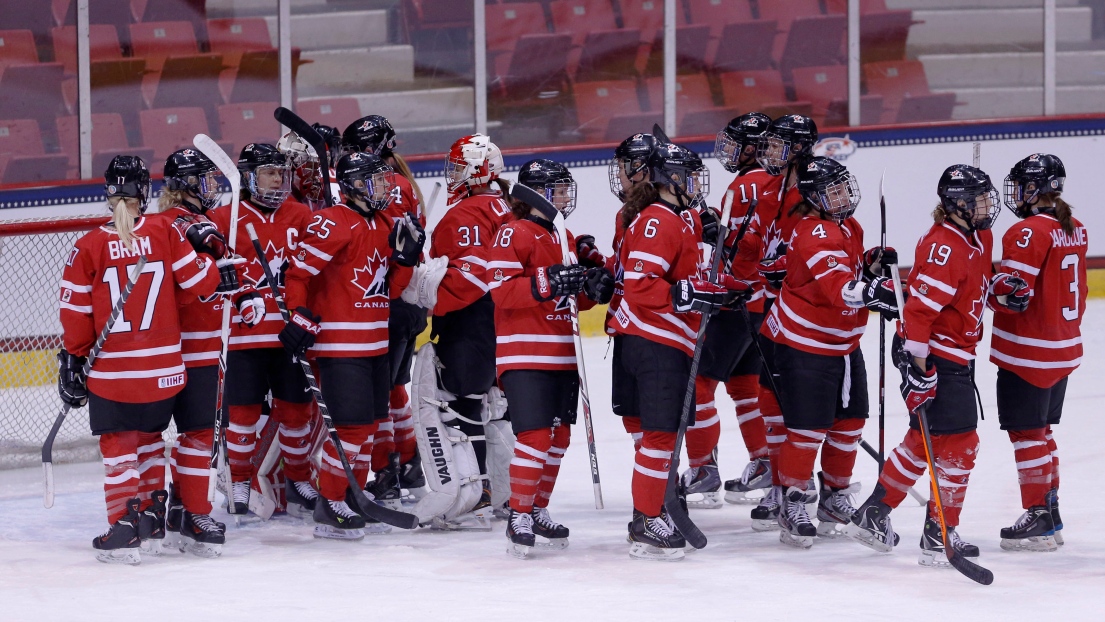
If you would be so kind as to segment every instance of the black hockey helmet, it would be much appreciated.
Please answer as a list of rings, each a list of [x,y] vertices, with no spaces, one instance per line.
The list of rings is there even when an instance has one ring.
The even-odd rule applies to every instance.
[[[576,206],[577,185],[567,167],[560,163],[546,159],[534,159],[523,164],[518,175],[518,183],[543,193],[546,199],[555,205],[566,218],[573,212]]]
[[[937,190],[943,210],[948,214],[955,214],[968,224],[970,230],[985,230],[992,227],[1000,211],[1000,204],[998,194],[987,174],[975,167],[961,164],[949,166],[940,177]]]
[[[337,161],[341,156],[342,137],[339,131],[336,127],[326,125],[318,123],[313,123],[312,128],[316,130],[325,143],[327,151],[327,155],[330,166],[335,166]]]
[[[345,128],[341,138],[344,153],[361,152],[373,153],[383,158],[389,158],[396,145],[394,128],[385,117],[378,115],[368,115],[355,121]]]
[[[808,117],[796,114],[782,116],[774,120],[758,141],[756,157],[761,166],[771,175],[782,175],[790,164],[812,156],[812,149],[818,138],[818,132],[815,122]]]
[[[624,202],[627,189],[625,183],[635,184],[649,179],[633,179],[648,169],[648,160],[661,144],[652,134],[638,133],[627,138],[615,149],[614,156],[608,166],[608,175],[611,192],[620,200]]]
[[[689,149],[673,143],[661,143],[648,161],[651,182],[671,187],[671,192],[678,198],[680,211],[687,209],[695,203],[697,197],[705,198],[709,192],[709,172],[698,155]]]
[[[125,155],[118,155],[111,160],[104,174],[105,182],[105,192],[109,200],[116,197],[138,199],[140,206],[140,211],[144,213],[147,207],[150,195],[150,174],[143,160],[139,156]]]
[[[750,146],[754,148],[758,146],[759,137],[771,126],[771,118],[759,112],[750,112],[734,118],[722,130],[718,132],[715,143],[715,156],[727,171],[731,173],[737,173],[741,166],[741,160],[745,158],[745,149]]]
[[[839,223],[851,216],[859,204],[861,197],[857,181],[844,165],[837,161],[826,157],[814,157],[797,168],[797,187],[804,200],[816,208],[825,216]]]
[[[236,166],[241,174],[242,189],[249,193],[249,199],[260,207],[275,210],[290,196],[292,172],[287,155],[279,151],[275,145],[264,143],[250,143],[243,148]],[[264,181],[258,178],[263,175]]]
[[[1036,153],[1029,156],[1016,163],[1004,180],[1004,204],[1019,217],[1024,218],[1040,211],[1035,206],[1042,194],[1062,194],[1066,175],[1064,163],[1055,155]]]
[[[354,152],[343,156],[339,161],[336,168],[336,180],[346,200],[346,204],[367,216],[386,208],[391,199],[391,193],[395,183],[393,169],[374,153]],[[362,201],[364,205],[358,205],[355,200]]]
[[[216,206],[219,201],[218,167],[205,155],[194,148],[184,148],[173,153],[167,158],[164,169],[165,186],[167,190],[183,192],[192,196],[201,201],[198,206],[186,200],[182,203],[190,210],[201,214]]]

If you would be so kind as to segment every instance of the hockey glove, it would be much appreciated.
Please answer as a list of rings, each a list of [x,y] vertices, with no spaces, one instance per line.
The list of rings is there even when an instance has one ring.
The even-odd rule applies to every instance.
[[[577,236],[576,243],[576,253],[580,264],[590,268],[603,267],[606,262],[606,258],[597,249],[595,242],[595,237],[590,235]]]
[[[538,268],[536,273],[531,279],[531,290],[534,298],[539,302],[546,302],[558,297],[577,294],[582,291],[587,277],[586,270],[578,264],[565,265],[557,264],[547,267]]]
[[[906,371],[900,389],[910,413],[915,413],[918,409],[926,406],[934,400],[937,388],[937,372],[934,366],[930,366],[927,371],[922,371],[915,363],[911,362],[906,365]]]
[[[1025,280],[1018,276],[1006,273],[995,274],[990,282],[989,287],[992,303],[1014,312],[1022,312],[1026,310],[1031,296],[1031,291]]]
[[[898,263],[898,259],[896,251],[893,247],[875,247],[866,251],[863,255],[863,273],[867,281],[877,277],[888,276],[887,266]]]
[[[245,326],[250,328],[258,326],[265,318],[266,313],[265,304],[263,296],[254,290],[250,289],[236,298],[235,304],[240,316],[240,323]]]
[[[317,337],[321,331],[321,317],[313,315],[309,309],[301,306],[292,313],[290,319],[280,333],[279,338],[286,351],[295,357],[302,357],[309,348],[314,345]]]
[[[765,280],[770,287],[775,290],[780,290],[787,273],[786,260],[786,255],[782,254],[773,258],[761,260],[759,267],[759,273]]]
[[[892,279],[884,277],[876,277],[869,282],[858,281],[849,281],[843,288],[841,293],[845,303],[852,308],[866,307],[872,311],[878,312],[884,317],[891,319],[897,319],[899,315]]]
[[[728,302],[731,296],[729,290],[723,286],[698,278],[690,278],[675,282],[671,288],[673,310],[680,313],[692,312],[707,313],[714,313]]]
[[[238,256],[230,256],[216,260],[215,264],[219,271],[220,281],[216,289],[216,293],[225,294],[231,294],[240,291],[242,287],[238,278],[238,265],[245,263],[244,257]]]
[[[587,270],[583,291],[585,295],[597,304],[606,304],[610,302],[614,292],[615,282],[612,274],[606,269],[602,267],[595,267]]]
[[[197,220],[188,224],[185,230],[185,235],[188,241],[196,252],[206,254],[217,260],[223,259],[227,254],[226,239],[211,222]],[[176,222],[187,222],[182,218],[178,218]]]
[[[745,303],[754,294],[753,284],[736,278],[730,275],[724,274],[718,276],[717,280],[717,284],[727,290],[728,296],[723,306],[725,309],[735,309],[741,304]]]
[[[388,242],[393,251],[392,258],[395,263],[401,266],[412,267],[417,264],[425,243],[426,237],[425,231],[417,220],[412,219],[409,213],[402,218],[397,220],[389,236]]]
[[[719,227],[719,218],[716,212],[712,208],[704,207],[700,213],[700,218],[702,225],[702,241],[711,246],[716,246],[718,237]]]
[[[58,352],[59,370],[59,380],[58,384],[59,394],[63,402],[73,408],[79,408],[85,405],[88,400],[87,380],[84,374],[83,367],[86,361],[86,357],[79,357],[71,354],[63,348]]]
[[[442,256],[430,259],[423,263],[414,267],[410,283],[403,291],[401,297],[405,301],[431,311],[436,304],[439,286],[448,269],[448,257]]]

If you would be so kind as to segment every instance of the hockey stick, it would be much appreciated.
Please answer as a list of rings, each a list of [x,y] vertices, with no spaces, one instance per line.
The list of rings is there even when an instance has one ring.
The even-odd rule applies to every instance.
[[[597,451],[594,433],[582,342],[579,327],[577,294],[568,297],[572,322],[573,340],[579,380],[579,393],[583,407],[583,415],[587,439],[590,467],[594,491],[595,507],[600,510],[604,508],[597,456]],[[573,260],[569,247],[563,213],[539,193],[528,187],[521,184],[513,184],[511,191],[512,197],[536,208],[544,214],[553,213],[553,224],[559,236],[563,263],[568,266],[577,262]]]
[[[885,462],[885,401],[886,359],[885,347],[886,331],[886,319],[879,313],[879,405],[878,422],[879,432],[877,461],[879,465],[880,474]],[[886,205],[884,192],[885,172],[884,168],[880,182],[879,194],[881,235],[881,248],[885,250],[887,242],[886,237]]]
[[[442,182],[435,182],[434,187],[431,193],[428,203],[423,208],[423,214],[427,221],[428,221],[432,210],[440,193],[442,186]]]
[[[228,499],[227,506],[228,513],[235,514],[232,496],[232,484],[228,461],[226,434],[229,419],[226,404],[224,403],[226,368],[230,336],[231,305],[228,297],[223,299],[220,333],[221,346],[219,355],[216,394],[216,406],[213,429],[213,436],[209,467],[207,498],[211,504],[215,499],[216,482],[222,465],[223,486]],[[193,143],[195,147],[213,162],[231,186],[230,207],[230,222],[227,242],[232,254],[236,249],[238,215],[240,202],[241,177],[235,163],[215,141],[205,134],[199,134],[194,137]]]
[[[304,357],[300,357],[298,361],[321,413],[322,418],[342,465],[355,501],[364,515],[386,524],[405,529],[415,529],[418,525],[418,519],[415,515],[393,510],[380,505],[366,496],[351,468],[350,464],[311,367]],[[283,298],[275,285],[276,281],[252,223],[248,223],[246,228],[265,274],[266,281],[275,300],[285,323],[290,323],[290,316]]]
[[[318,132],[308,123],[289,109],[282,107],[277,107],[274,111],[274,118],[309,143],[315,150],[319,158],[323,179],[323,187],[326,207],[334,206],[334,200],[331,189],[329,154],[324,140]]]
[[[82,375],[87,386],[87,378],[96,359],[99,355],[109,334],[117,319],[121,316],[123,308],[148,260],[142,254],[132,270],[127,281],[106,322],[89,353],[82,368]],[[52,468],[52,450],[55,439],[67,415],[71,409],[70,405],[66,403],[62,407],[41,449],[41,460],[43,464],[45,482],[44,501],[44,508],[52,508],[54,500],[54,484]]]
[[[945,551],[949,564],[965,576],[982,585],[991,585],[994,579],[993,572],[967,559],[958,553],[949,541],[948,531],[939,484],[927,415],[927,408],[923,406],[915,411],[918,417],[920,431],[923,438],[930,481],[932,498],[935,503]],[[904,310],[905,305],[900,274],[897,264],[891,264],[890,268],[893,280],[896,299],[903,329],[905,325]]]

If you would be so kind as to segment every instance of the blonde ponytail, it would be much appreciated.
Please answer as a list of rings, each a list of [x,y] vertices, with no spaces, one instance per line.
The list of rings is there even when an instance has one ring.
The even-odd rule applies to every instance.
[[[135,217],[131,213],[125,197],[113,197],[114,202],[112,206],[112,221],[120,240],[126,248],[132,252],[136,252],[133,230]]]

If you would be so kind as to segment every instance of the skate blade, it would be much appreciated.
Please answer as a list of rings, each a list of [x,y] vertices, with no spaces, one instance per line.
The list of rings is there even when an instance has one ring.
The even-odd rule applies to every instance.
[[[162,542],[162,551],[165,552],[178,553],[183,552],[184,545],[182,541],[183,539],[178,532],[171,531],[167,531],[166,536]]]
[[[946,569],[952,567],[948,560],[944,551],[940,551],[922,550],[918,557],[918,564],[925,567]]]
[[[321,524],[316,524],[313,531],[314,538],[351,541],[359,541],[364,539],[365,535],[363,529],[343,529]]]
[[[754,531],[761,532],[765,532],[776,531],[780,529],[780,527],[775,519],[752,519],[751,526]]]
[[[448,520],[436,516],[431,523],[431,528],[435,530],[450,531],[492,531],[492,526],[489,519],[483,515],[470,513],[458,517],[454,519]]]
[[[180,548],[180,553],[190,553],[198,557],[208,559],[213,559],[221,557],[222,549],[222,545],[215,543],[202,543],[183,539],[184,544]]]
[[[655,561],[679,561],[685,558],[685,551],[681,548],[660,548],[646,543],[638,542],[632,542],[630,547],[629,554],[631,558],[640,560]]]
[[[141,561],[140,549],[136,547],[134,548],[128,548],[97,551],[96,556],[97,560],[104,563],[115,564],[138,565]]]
[[[845,524],[833,521],[826,520],[822,520],[818,523],[817,532],[817,536],[821,538],[831,539],[841,539],[847,537],[847,534],[843,531]]]
[[[554,551],[557,550],[563,550],[569,547],[569,543],[568,538],[551,538],[549,539],[539,539],[536,543],[536,547],[541,549]]]
[[[286,512],[289,515],[306,521],[313,522],[313,510],[297,503],[288,503]]]
[[[869,531],[854,524],[849,524],[842,527],[844,535],[871,549],[881,553],[889,553],[893,551],[893,546],[877,537]]]
[[[780,530],[780,542],[787,545],[800,549],[808,549],[812,547],[814,536],[797,536],[792,534],[786,530]]]
[[[163,552],[163,539],[159,539],[149,538],[151,539],[141,540],[139,550],[140,548],[141,553],[154,556],[161,556]]]
[[[1053,552],[1058,550],[1058,544],[1054,536],[1038,536],[1022,539],[1001,539],[1000,548],[1007,551],[1046,552]]]
[[[378,536],[388,534],[392,532],[392,527],[384,523],[375,522],[366,524],[366,527],[363,529],[364,535]]]
[[[533,547],[517,544],[509,541],[506,551],[508,555],[517,559],[527,559]]]
[[[701,498],[693,498],[688,495],[687,502],[688,508],[701,509],[720,509],[723,505],[720,492],[714,491],[715,492],[697,493],[692,493],[696,497],[701,496]]]
[[[765,489],[756,489],[747,491],[725,491],[724,500],[726,503],[738,505],[758,505],[763,499]]]
[[[1054,533],[1054,537],[1056,544],[1060,546],[1064,545],[1064,540],[1060,530],[1057,529]]]

